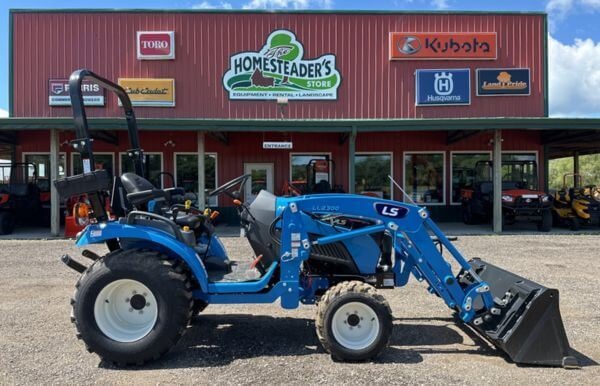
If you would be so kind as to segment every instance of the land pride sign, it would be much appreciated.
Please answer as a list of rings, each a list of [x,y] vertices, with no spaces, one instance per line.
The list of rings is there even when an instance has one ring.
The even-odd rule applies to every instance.
[[[273,100],[279,98],[286,98],[292,100],[336,100],[341,78],[336,66],[336,57],[329,53],[313,59],[305,59],[303,47],[292,32],[285,30],[276,30],[267,37],[265,45],[257,52],[240,52],[230,57],[230,67],[223,77],[223,85],[229,93],[229,98],[237,100]]]

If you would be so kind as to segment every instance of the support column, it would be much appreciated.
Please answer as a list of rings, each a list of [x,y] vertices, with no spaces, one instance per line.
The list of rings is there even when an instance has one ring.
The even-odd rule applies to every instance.
[[[501,130],[495,129],[493,137],[493,174],[492,178],[493,182],[493,229],[494,233],[502,233],[502,145]]]
[[[206,200],[205,193],[205,133],[198,130],[197,135],[198,171],[198,207],[203,210],[205,207]]]
[[[351,195],[355,193],[355,160],[356,142],[357,130],[356,126],[352,126],[352,131],[348,139],[348,191]]]
[[[578,174],[580,173],[580,163],[579,152],[574,150],[573,154],[574,164],[573,173]],[[580,187],[579,185],[580,179],[576,177],[574,177],[574,187],[576,188]]]
[[[59,236],[60,230],[60,199],[56,189],[51,181],[50,186],[51,191],[50,210],[50,214],[51,236]],[[59,137],[57,129],[50,129],[50,176],[52,180],[57,179],[59,175]]]
[[[544,184],[543,184],[545,193],[546,192],[550,192],[549,191],[550,167],[548,154],[549,152],[549,147],[548,145],[544,145],[543,150],[543,162],[544,174],[543,172],[544,180]]]

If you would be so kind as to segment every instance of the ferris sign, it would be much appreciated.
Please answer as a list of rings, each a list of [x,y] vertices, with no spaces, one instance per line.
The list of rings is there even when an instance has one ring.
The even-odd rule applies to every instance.
[[[175,44],[174,31],[137,31],[137,58],[141,60],[150,60],[175,59]]]

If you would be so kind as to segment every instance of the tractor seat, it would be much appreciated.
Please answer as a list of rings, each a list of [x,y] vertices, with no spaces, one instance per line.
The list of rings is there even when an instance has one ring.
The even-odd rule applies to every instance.
[[[121,176],[121,181],[124,188],[127,193],[127,198],[130,203],[135,206],[146,205],[149,201],[166,197],[166,194],[164,190],[155,188],[154,185],[144,178],[133,173],[126,173]]]
[[[174,220],[174,222],[178,225],[182,227],[186,226],[190,228],[188,229],[194,230],[198,228],[201,224],[203,222],[203,218],[201,216],[192,214],[182,214],[177,216]]]

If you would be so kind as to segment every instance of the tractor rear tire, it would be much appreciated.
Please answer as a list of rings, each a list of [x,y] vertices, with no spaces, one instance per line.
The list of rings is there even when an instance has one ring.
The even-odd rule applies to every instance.
[[[542,217],[541,221],[537,224],[538,230],[544,232],[549,232],[552,228],[552,215],[550,210],[543,210],[542,213]]]
[[[192,316],[194,316],[200,313],[205,310],[208,306],[209,304],[206,302],[202,300],[198,299],[194,299],[193,301],[192,310]]]
[[[391,309],[383,296],[379,294],[373,286],[359,281],[346,281],[338,284],[330,288],[322,297],[317,307],[316,326],[316,331],[321,344],[334,360],[348,361],[352,362],[369,360],[376,357],[388,345],[393,326]]]
[[[140,365],[148,361],[157,359],[167,352],[178,342],[188,325],[191,315],[192,300],[190,280],[184,269],[166,256],[156,251],[139,249],[127,250],[120,249],[109,253],[92,264],[82,275],[76,285],[76,290],[71,301],[73,310],[72,320],[78,331],[77,337],[84,341],[89,352],[95,352],[104,360],[120,366],[135,364]]]
[[[14,230],[15,226],[15,222],[14,218],[12,214],[8,212],[0,212],[0,235],[5,235],[12,234]]]

